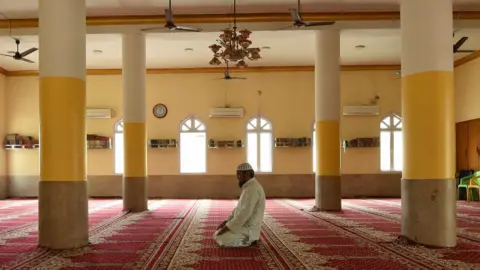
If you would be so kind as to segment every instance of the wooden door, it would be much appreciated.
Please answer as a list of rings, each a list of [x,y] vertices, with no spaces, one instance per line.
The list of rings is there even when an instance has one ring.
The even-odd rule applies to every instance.
[[[467,122],[468,124],[468,144],[467,148],[468,156],[468,165],[469,169],[478,170],[480,169],[479,166],[479,152],[478,154],[479,143],[478,145],[480,134],[480,119],[475,119],[477,120],[472,120]]]
[[[457,172],[461,170],[469,169],[468,160],[468,125],[466,122],[456,123],[456,166]]]

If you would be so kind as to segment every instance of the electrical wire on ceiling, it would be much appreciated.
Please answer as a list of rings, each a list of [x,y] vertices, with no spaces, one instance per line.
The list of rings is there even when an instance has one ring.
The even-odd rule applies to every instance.
[[[13,38],[12,35],[12,29],[11,20],[2,12],[0,12],[0,16],[1,16],[6,20],[8,21],[9,29],[9,36]]]

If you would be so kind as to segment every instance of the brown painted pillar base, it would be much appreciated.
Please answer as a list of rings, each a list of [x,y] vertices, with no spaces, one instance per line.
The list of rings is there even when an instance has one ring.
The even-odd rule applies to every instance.
[[[315,206],[316,210],[321,211],[341,211],[341,176],[323,176],[315,175],[315,200],[316,204]]]
[[[148,210],[147,182],[147,177],[123,177],[123,208],[128,211],[135,212],[140,212]]]
[[[87,181],[39,181],[39,223],[38,227],[39,233],[39,246],[52,249],[70,249],[82,247],[89,244]]]
[[[0,200],[3,200],[8,198],[8,181],[7,176],[0,176]]]
[[[456,183],[454,179],[411,180],[407,179],[402,179],[402,187],[401,191],[402,201],[402,227],[401,232],[404,237],[413,242],[427,246],[436,247],[455,247],[457,235],[456,218]]]

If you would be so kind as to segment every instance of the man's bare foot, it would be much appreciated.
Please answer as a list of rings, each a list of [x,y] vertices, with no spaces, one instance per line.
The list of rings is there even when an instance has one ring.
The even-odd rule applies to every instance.
[[[318,212],[321,210],[316,206],[312,206],[314,207],[304,209],[305,211],[310,212]]]

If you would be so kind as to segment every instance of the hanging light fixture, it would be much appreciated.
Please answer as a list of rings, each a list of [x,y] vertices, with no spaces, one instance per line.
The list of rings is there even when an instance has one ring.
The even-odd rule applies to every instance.
[[[236,19],[236,0],[234,0],[234,21],[233,28],[226,28],[217,40],[218,44],[214,44],[208,47],[212,50],[214,56],[209,65],[219,65],[223,62],[236,62],[236,66],[240,68],[247,67],[246,59],[254,61],[260,59],[260,48],[251,48],[252,41],[249,39],[252,32],[246,29],[237,32]]]

